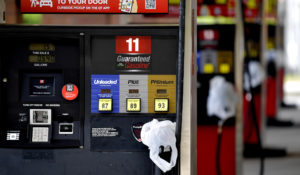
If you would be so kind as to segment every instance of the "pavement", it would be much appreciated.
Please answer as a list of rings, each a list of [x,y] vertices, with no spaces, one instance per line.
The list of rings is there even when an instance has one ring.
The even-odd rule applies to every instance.
[[[264,135],[264,145],[268,147],[285,148],[288,154],[286,157],[276,158],[267,158],[265,161],[265,171],[264,175],[300,175],[300,95],[296,94],[286,97],[285,101],[299,105],[298,109],[280,109],[278,113],[278,118],[284,120],[290,120],[294,122],[295,126],[286,128],[270,127],[266,128]],[[260,163],[259,159],[244,159],[243,164],[243,175],[259,175]]]

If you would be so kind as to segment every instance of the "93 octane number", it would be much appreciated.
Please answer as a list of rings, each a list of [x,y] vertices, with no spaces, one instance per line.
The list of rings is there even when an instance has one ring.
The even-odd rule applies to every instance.
[[[155,112],[168,112],[169,108],[168,110],[168,106],[169,100],[167,99],[155,99],[155,105],[154,103],[155,107]]]

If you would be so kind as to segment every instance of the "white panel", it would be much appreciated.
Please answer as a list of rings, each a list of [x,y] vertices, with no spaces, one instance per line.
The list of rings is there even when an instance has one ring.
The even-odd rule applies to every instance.
[[[148,75],[120,75],[120,113],[126,113],[126,98],[140,98],[141,100],[141,113],[147,113],[148,111]],[[129,90],[134,91],[138,90],[138,93],[129,93]]]

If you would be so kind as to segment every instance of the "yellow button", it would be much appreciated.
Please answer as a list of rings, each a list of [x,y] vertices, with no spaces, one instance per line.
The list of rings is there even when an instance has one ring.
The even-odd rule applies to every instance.
[[[129,98],[127,100],[127,112],[140,112],[141,110],[141,99],[137,99]]]
[[[204,73],[208,73],[207,74],[215,72],[214,71],[214,65],[212,64],[205,64],[204,67]]]
[[[216,0],[216,3],[219,4],[226,4],[227,1],[225,0]]]
[[[169,99],[155,99],[155,112],[168,112],[169,108],[168,110],[169,106],[168,108]]]
[[[109,98],[105,99],[101,98],[103,99],[99,99],[99,103],[98,110],[101,111],[112,111],[112,99]]]
[[[219,71],[220,73],[225,74],[229,73],[230,71],[230,65],[225,63],[221,64],[220,63]]]

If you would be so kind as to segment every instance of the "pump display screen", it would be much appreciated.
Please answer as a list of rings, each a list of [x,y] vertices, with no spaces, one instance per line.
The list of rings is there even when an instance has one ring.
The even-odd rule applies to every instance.
[[[157,89],[157,94],[167,94],[167,90],[165,89]]]
[[[30,80],[30,95],[33,96],[54,96],[54,77],[31,77]]]
[[[111,93],[111,89],[101,89],[101,93],[104,94],[110,94]]]
[[[29,55],[28,60],[30,63],[55,63],[55,56],[51,55]]]
[[[129,94],[138,94],[139,93],[139,89],[129,89]]]
[[[52,43],[31,43],[30,45],[29,43],[29,48],[28,48],[31,53],[28,57],[28,62],[33,63],[54,63],[56,62],[55,57],[55,51],[56,49],[54,44]]]

